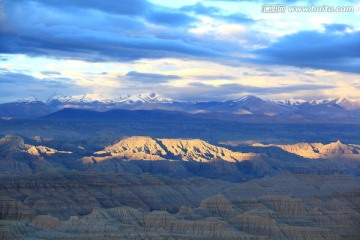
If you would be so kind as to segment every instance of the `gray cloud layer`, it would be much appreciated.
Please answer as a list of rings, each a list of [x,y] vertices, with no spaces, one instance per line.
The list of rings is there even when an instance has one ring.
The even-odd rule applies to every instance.
[[[65,78],[55,78],[51,77],[44,79],[39,79],[29,75],[21,73],[10,72],[6,71],[2,71],[0,74],[0,90],[1,102],[14,101],[18,99],[22,99],[24,96],[28,96],[32,95],[44,100],[52,96],[57,95],[61,92],[66,91],[68,95],[79,94],[87,91],[87,88],[82,88],[76,85],[71,79]]]
[[[265,64],[291,65],[291,66],[359,73],[360,69],[360,31],[348,33],[344,31],[352,26],[341,24],[325,25],[326,32],[304,31],[282,37],[276,42],[269,45],[268,34],[250,30],[242,37],[241,41],[227,40],[208,37],[194,36],[186,30],[198,22],[197,15],[207,15],[228,22],[233,22],[250,26],[255,20],[241,13],[228,15],[215,7],[209,7],[199,2],[193,5],[183,7],[179,9],[171,9],[155,5],[145,0],[120,0],[115,2],[95,0],[84,1],[80,0],[69,1],[49,0],[2,0],[3,17],[0,21],[0,53],[14,54],[19,53],[32,56],[43,55],[51,57],[79,59],[89,61],[129,61],[141,59],[174,58],[200,58],[225,64],[236,62],[253,62]],[[238,54],[253,54],[256,59],[238,58]],[[250,50],[252,46],[261,46],[268,45],[264,49]]]
[[[281,65],[356,73],[360,73],[360,31],[355,31],[353,27],[345,24],[326,24],[323,31],[302,31],[281,37],[271,43],[269,34],[251,28],[258,20],[239,12],[232,14],[224,12],[221,8],[207,6],[205,1],[175,9],[158,6],[146,0],[120,0],[116,1],[82,0],[63,1],[57,0],[0,0],[0,53],[15,54],[25,54],[29,56],[45,56],[53,58],[76,59],[93,62],[118,61],[132,61],[142,59],[178,58],[183,60],[198,59],[236,66],[244,64]],[[4,98],[21,96],[27,93],[36,94],[40,97],[47,97],[57,93],[58,89],[66,89],[68,95],[83,93],[88,89],[80,88],[70,79],[63,78],[56,72],[41,72],[48,78],[40,79],[21,73],[11,73],[3,69],[0,73],[0,95]],[[163,87],[163,92],[176,97],[180,91],[184,98],[211,99],[239,93],[265,94],[269,93],[273,94],[306,90],[318,90],[334,88],[328,85],[314,85],[308,84],[262,88],[236,84],[224,84],[217,87],[199,83],[193,83],[187,87],[177,88]],[[206,15],[223,22],[239,24],[246,27],[246,34],[237,36],[232,39],[219,38],[210,34],[200,35],[191,34],[188,30],[199,23],[199,17]],[[139,86],[139,91],[148,91],[150,83],[163,83],[182,78],[175,75],[130,71],[124,76],[118,77],[127,82],[127,86],[134,88],[135,84],[142,85],[143,89]],[[272,77],[285,76],[280,72],[254,73],[250,70],[243,74],[247,76]],[[233,80],[233,76],[220,75],[193,77],[200,81],[207,80],[222,79]],[[283,0],[282,2],[296,2],[296,0]],[[240,57],[250,54],[252,58]],[[267,46],[257,50],[256,46]],[[0,57],[0,61],[6,61],[6,58]]]
[[[167,82],[171,80],[178,79],[180,79],[180,77],[175,75],[167,75],[151,73],[145,73],[134,71],[130,71],[124,76],[126,80],[129,80],[134,82],[138,82],[146,84],[151,83],[162,83]]]
[[[255,61],[264,63],[268,63],[301,67],[308,67],[316,69],[322,69],[349,72],[360,73],[360,32],[356,32],[346,33],[347,32],[338,33],[339,30],[345,30],[344,26],[336,25],[327,25],[328,31],[321,33],[314,31],[304,31],[282,37],[275,43],[266,48],[254,51],[254,53],[258,55],[258,57]]]

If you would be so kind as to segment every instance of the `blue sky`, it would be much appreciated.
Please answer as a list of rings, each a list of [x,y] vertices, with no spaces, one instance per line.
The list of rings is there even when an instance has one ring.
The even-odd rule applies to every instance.
[[[0,102],[12,101],[30,96],[34,96],[42,100],[59,95],[74,95],[90,93],[111,97],[146,92],[156,92],[164,96],[184,100],[227,100],[250,94],[272,99],[297,98],[310,99],[339,97],[360,98],[360,3],[355,1],[307,1],[285,0],[280,1],[210,0],[197,1],[189,0],[176,1],[154,0],[119,0],[115,1],[85,0],[62,1],[58,0],[0,0]],[[334,7],[345,6],[355,7],[353,12],[290,12],[286,9],[293,6],[324,6]],[[262,13],[265,4],[286,6],[284,13]]]

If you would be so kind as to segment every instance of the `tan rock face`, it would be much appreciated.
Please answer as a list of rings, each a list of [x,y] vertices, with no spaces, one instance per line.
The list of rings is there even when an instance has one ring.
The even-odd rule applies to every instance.
[[[148,137],[134,136],[136,137],[130,137],[123,140],[111,146],[107,147],[104,151],[116,154],[123,153],[142,153],[152,155],[166,155],[166,151],[157,143],[155,139]]]
[[[148,137],[129,137],[111,146],[107,147],[102,151],[95,153],[98,154],[104,154],[108,153],[114,156],[134,160],[160,160],[169,159],[186,161],[207,162],[217,160],[221,160],[229,162],[238,162],[246,159],[250,159],[256,157],[256,154],[247,153],[247,154],[237,152],[233,152],[225,148],[219,147],[198,139],[155,139]]]
[[[26,152],[30,154],[31,155],[38,156],[47,155],[49,156],[57,154],[70,154],[73,152],[65,151],[59,151],[55,149],[49,147],[43,146],[31,146]]]
[[[253,146],[267,147],[268,146],[276,146],[288,152],[304,157],[304,158],[319,159],[323,158],[324,159],[341,157],[343,158],[356,159],[360,160],[360,149],[359,145],[348,144],[344,144],[339,141],[333,142],[328,144],[316,143],[299,143],[291,145],[272,145],[274,144],[269,145],[255,144]]]
[[[40,156],[40,152],[38,150],[35,146],[33,146],[29,148],[26,152],[30,154],[31,155],[36,156]]]
[[[225,148],[215,146],[208,143],[204,141],[197,139],[193,139],[189,140],[185,139],[159,139],[169,152],[173,155],[180,158],[185,161],[193,161],[206,162],[211,160],[218,159],[230,162],[235,162],[240,161],[246,158],[248,156],[241,153],[233,152]]]

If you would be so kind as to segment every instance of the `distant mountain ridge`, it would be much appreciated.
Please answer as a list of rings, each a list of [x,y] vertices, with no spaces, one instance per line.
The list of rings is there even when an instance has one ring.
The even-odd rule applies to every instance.
[[[339,98],[322,99],[318,100],[308,100],[310,101],[299,99],[292,99],[280,100],[274,101],[281,104],[296,106],[308,103],[308,104],[315,105],[320,105],[335,104],[344,108],[348,110],[353,110],[360,109],[360,99],[352,99],[341,97],[337,97]]]
[[[137,95],[126,95],[111,99],[98,94],[87,94],[72,96],[59,96],[50,98],[46,103],[40,101],[33,97],[16,102],[0,104],[0,117],[30,118],[40,117],[65,108],[84,109],[99,111],[101,112],[116,109],[139,110],[160,110],[184,112],[191,113],[224,114],[233,119],[249,116],[286,118],[290,120],[299,119],[297,120],[307,119],[330,120],[360,121],[360,100],[344,98],[336,98],[310,101],[293,99],[283,100],[267,100],[251,95],[247,95],[235,100],[221,101],[184,101],[167,98],[155,93],[144,93]]]
[[[169,98],[164,97],[156,93],[144,93],[136,95],[123,95],[116,98],[109,98],[101,95],[95,94],[88,94],[69,96],[61,96],[53,97],[47,100],[47,104],[51,105],[55,103],[67,104],[72,103],[72,104],[89,103],[87,104],[96,103],[108,104],[115,103],[125,103],[129,104],[142,103],[185,103],[189,104],[210,103],[226,103],[230,102],[239,103],[247,103],[256,101],[260,101],[270,103],[277,105],[298,106],[307,103],[313,105],[317,105],[336,104],[340,106],[349,110],[360,109],[360,99],[351,99],[343,97],[324,99],[313,100],[293,99],[275,100],[263,99],[259,97],[252,95],[246,95],[240,98],[232,100],[222,101],[186,101]],[[34,97],[28,99],[33,102]]]
[[[142,102],[140,103],[170,103],[174,101],[173,99],[163,97],[158,94],[154,93],[143,93],[138,95],[126,95],[115,98],[108,98],[104,96],[96,94],[87,94],[71,96],[61,96],[53,97],[47,100],[47,104],[51,105],[58,104],[79,104],[83,103],[87,104],[96,103],[108,104],[119,103],[125,103],[130,104]]]
[[[78,109],[66,108],[40,118],[41,120],[64,121],[127,121],[134,122],[132,121],[148,122],[161,122],[165,121],[178,122],[194,122],[203,121],[202,118],[198,118],[191,114],[183,112],[168,111],[160,110],[138,110],[116,109],[111,110],[104,112],[100,112],[92,110],[82,109]]]

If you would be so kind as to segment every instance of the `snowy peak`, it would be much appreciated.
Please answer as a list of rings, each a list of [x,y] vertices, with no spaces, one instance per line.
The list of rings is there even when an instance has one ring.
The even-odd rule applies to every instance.
[[[114,98],[105,97],[105,96],[97,94],[88,94],[69,96],[59,96],[53,97],[48,100],[48,103],[56,103],[54,102],[65,104],[81,104],[101,103],[105,104],[118,103],[130,103],[128,104],[137,103],[169,103],[173,101],[172,99],[162,97],[158,94],[154,93],[145,93],[137,95],[125,95]]]
[[[312,100],[308,102],[313,105],[330,104],[336,104],[345,108],[348,106],[360,107],[360,100],[351,99],[343,97],[338,97],[340,98],[335,98],[316,100]]]
[[[360,109],[360,100],[357,100],[345,98],[338,98],[334,100],[336,104],[348,110],[351,110]]]
[[[39,100],[34,96],[30,96],[22,99],[20,99],[15,102],[20,103],[33,103],[40,102],[40,100]]]
[[[186,102],[175,100],[170,98],[166,98],[156,93],[144,93],[136,95],[123,95],[118,97],[112,98],[105,96],[97,94],[91,94],[87,93],[87,94],[68,96],[57,96],[53,97],[48,100],[48,104],[92,104],[96,103],[107,104],[131,104],[140,103],[144,104],[149,103],[166,103],[181,102],[186,103]],[[310,100],[296,99],[274,100],[266,100],[256,96],[252,95],[246,95],[242,97],[234,100],[228,101],[239,104],[270,104],[284,106],[290,106],[295,107],[299,106],[303,104],[320,105],[335,104],[340,106],[347,110],[351,110],[360,109],[360,100],[351,99],[342,97],[332,99]],[[39,101],[34,97],[32,97],[28,99],[25,101],[27,102]],[[23,102],[26,100],[20,100]]]
[[[345,108],[349,110],[350,108],[353,109],[360,108],[360,100],[351,99],[342,97],[338,97],[340,98],[319,99],[308,100],[298,99],[292,99],[278,100],[274,100],[275,103],[294,106],[299,105],[306,103],[313,105],[318,105],[335,104]]]
[[[93,110],[101,112],[117,109],[136,110],[156,110],[211,114],[215,113],[230,114],[234,114],[228,118],[236,120],[235,116],[251,115],[251,118],[257,118],[266,116],[266,120],[270,117],[282,117],[281,121],[285,120],[296,121],[306,120],[335,121],[341,120],[352,121],[359,121],[360,117],[360,100],[356,100],[345,98],[338,98],[308,101],[308,100],[295,99],[277,100],[265,99],[252,95],[247,95],[234,100],[220,101],[204,101],[196,102],[170,99],[152,92],[135,95],[121,95],[111,98],[108,96],[97,94],[86,94],[70,96],[58,96],[50,98],[45,105],[43,102],[19,103],[20,102],[3,104],[3,109],[0,103],[0,117],[26,117],[43,116],[64,108],[83,109]]]
[[[169,103],[173,102],[173,100],[168,98],[165,98],[155,93],[142,93],[144,94],[134,95],[128,96],[124,98],[121,98],[117,101],[120,102],[135,103],[139,102],[146,103]]]
[[[264,100],[256,96],[252,95],[246,95],[238,99],[233,100],[233,102],[249,102],[260,101],[264,101]]]
[[[284,100],[275,100],[274,102],[278,104],[285,105],[296,106],[307,102],[306,100],[300,99],[286,99]]]
[[[99,102],[106,103],[110,101],[112,101],[101,95],[95,94],[81,94],[83,95],[64,96],[56,96],[49,99],[48,102],[50,103],[54,101],[62,102],[63,103],[84,103]]]

